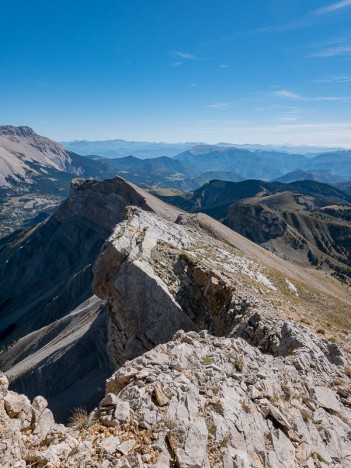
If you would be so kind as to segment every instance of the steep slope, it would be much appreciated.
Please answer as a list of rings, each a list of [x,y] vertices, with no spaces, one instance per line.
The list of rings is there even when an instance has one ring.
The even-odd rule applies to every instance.
[[[349,331],[351,323],[349,300],[344,301],[332,280],[314,281],[310,273],[275,256],[205,215],[179,214],[176,221],[165,205],[146,194],[147,210],[128,206],[125,220],[117,222],[94,265],[94,291],[108,306],[108,353],[118,370],[106,381],[106,395],[89,417],[85,412],[76,413],[71,428],[56,425],[45,399],[37,397],[31,402],[24,396],[8,390],[7,378],[0,373],[0,463],[60,467],[102,466],[153,467],[231,467],[235,466],[289,468],[329,466],[347,468],[351,460],[350,426],[351,420]],[[328,319],[328,333],[322,339],[297,322],[302,319],[319,333]],[[346,313],[344,323],[336,325],[335,318],[343,309]],[[133,190],[132,186],[125,184],[123,190]],[[82,190],[90,191],[90,186],[83,185]]]
[[[71,409],[81,392],[76,383],[82,376],[84,369],[92,368],[92,374],[97,373],[91,385],[86,388],[86,405],[91,405],[96,399],[96,379],[102,384],[111,368],[105,353],[106,313],[102,303],[89,302],[85,307],[81,305],[93,296],[91,284],[93,278],[91,268],[103,244],[116,224],[125,219],[125,206],[136,205],[146,210],[154,210],[174,219],[180,211],[166,205],[126,183],[123,179],[101,181],[76,180],[72,186],[70,196],[52,216],[38,226],[18,234],[0,245],[0,342],[4,351],[1,355],[2,369],[12,369],[11,376],[16,382],[16,388],[31,395],[40,388],[48,398],[53,409],[63,417],[67,407]],[[72,368],[63,379],[56,369],[61,367]],[[85,353],[89,343],[94,342],[94,354]],[[144,198],[151,198],[150,205]],[[84,327],[85,334],[79,334]],[[92,362],[97,366],[94,372]]]
[[[61,201],[67,196],[71,179],[77,176],[97,178],[107,178],[115,175],[115,170],[102,161],[93,161],[73,153],[51,140],[37,134],[29,127],[0,126],[0,199],[1,203],[0,214],[1,225],[0,230],[0,236],[10,233],[17,227],[37,216],[43,218]]]
[[[351,230],[350,219],[351,199],[349,195],[331,186],[312,181],[297,181],[290,184],[275,182],[271,183],[257,180],[250,180],[237,183],[213,181],[194,191],[187,194],[161,198],[183,209],[193,212],[204,212],[217,219],[221,220],[228,226],[251,240],[268,248],[281,256],[303,264],[322,265],[327,268],[331,268],[340,279],[346,281],[351,277]]]

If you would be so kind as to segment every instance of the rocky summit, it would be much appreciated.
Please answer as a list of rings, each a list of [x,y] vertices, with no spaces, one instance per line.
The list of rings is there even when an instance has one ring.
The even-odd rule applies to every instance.
[[[137,467],[222,468],[351,467],[351,410],[350,291],[336,280],[285,261],[203,214],[188,214],[168,205],[120,178],[102,182],[80,179],[73,182],[70,197],[43,223],[11,238],[11,242],[0,250],[2,265],[1,339],[5,344],[1,352],[0,397],[0,467]],[[26,275],[17,267],[35,265],[35,275]],[[17,298],[7,295],[14,287],[18,290]]]

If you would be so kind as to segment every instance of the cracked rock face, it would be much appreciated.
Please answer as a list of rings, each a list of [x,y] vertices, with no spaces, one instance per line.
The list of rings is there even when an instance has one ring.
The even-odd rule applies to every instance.
[[[232,468],[240,466],[253,468],[262,467],[287,468],[329,466],[347,468],[351,462],[351,418],[350,379],[345,375],[344,368],[331,363],[323,351],[323,343],[315,338],[313,346],[299,347],[285,357],[262,353],[258,348],[237,337],[214,337],[204,330],[198,333],[178,331],[172,340],[126,363],[107,380],[106,396],[87,421],[86,427],[78,430],[55,425],[42,398],[36,398],[31,405],[25,397],[7,391],[6,379],[1,375],[0,421],[4,429],[0,454],[0,464],[7,460],[7,466],[24,466],[30,462],[39,467],[147,467],[160,468],[167,467],[198,468],[217,467]],[[309,337],[309,331],[295,329],[295,336]],[[30,411],[33,415],[32,422],[27,418]],[[292,327],[293,323],[285,323],[283,327]],[[310,360],[303,359],[306,353],[310,356]]]
[[[249,298],[236,296],[232,280],[235,275],[235,259],[239,262],[236,269],[241,271],[240,259],[233,254],[230,267],[232,271],[226,272],[220,257],[221,243],[190,226],[176,224],[152,213],[130,207],[127,220],[117,225],[95,264],[93,289],[98,296],[109,302],[109,334],[108,353],[117,366],[127,359],[131,359],[159,344],[170,340],[177,330],[182,329],[186,331],[208,329],[215,335],[226,335],[233,327],[235,315],[238,311],[248,309],[252,305]],[[205,259],[200,246],[204,243],[218,249],[218,256]]]

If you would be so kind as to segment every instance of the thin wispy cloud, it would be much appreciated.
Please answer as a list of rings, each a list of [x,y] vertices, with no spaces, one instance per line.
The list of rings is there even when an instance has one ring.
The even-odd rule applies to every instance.
[[[288,90],[283,89],[283,90],[276,91],[272,93],[274,96],[278,97],[291,99],[303,101],[322,101],[329,102],[327,101],[336,102],[347,102],[351,100],[351,96],[325,96],[311,97],[300,95]]]
[[[168,65],[168,66],[172,68],[177,67],[183,64],[181,63],[183,62],[172,62],[172,63]]]
[[[234,35],[230,36],[225,36],[220,39],[224,40],[231,40],[239,36],[250,34],[254,34],[277,33],[286,31],[291,30],[299,29],[308,27],[315,24],[317,19],[316,17],[333,13],[351,6],[351,0],[344,0],[337,2],[333,3],[325,7],[310,11],[294,21],[289,22],[280,24],[271,25],[242,32],[239,32]]]
[[[195,60],[197,58],[194,54],[183,52],[177,51],[173,53],[175,54],[174,55],[183,59],[188,60]]]
[[[342,83],[351,82],[351,76],[333,76],[331,77],[327,77],[313,80],[310,82],[318,84],[335,83]]]
[[[275,120],[279,122],[286,123],[297,121],[298,119],[297,117],[281,116],[280,117],[276,117]]]
[[[220,109],[226,108],[230,106],[230,103],[228,102],[217,102],[219,103],[214,103],[206,106],[207,108]]]
[[[299,95],[295,93],[285,89],[284,89],[277,91],[273,92],[274,97],[275,96],[289,98],[295,99],[299,99],[300,97]]]
[[[314,53],[309,56],[311,57],[324,57],[324,58],[341,56],[346,55],[351,55],[351,45],[344,45],[342,46],[332,47],[321,50]]]
[[[227,64],[221,64],[220,63],[219,68],[226,69],[231,68],[231,66]]]
[[[340,1],[318,9],[313,11],[312,13],[316,15],[322,15],[331,13],[351,6],[351,0],[344,0]]]

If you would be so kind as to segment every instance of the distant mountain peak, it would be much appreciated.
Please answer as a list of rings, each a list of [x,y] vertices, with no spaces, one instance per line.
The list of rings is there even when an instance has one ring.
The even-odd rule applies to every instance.
[[[28,126],[18,126],[18,127],[10,125],[6,125],[4,126],[0,126],[0,135],[13,136],[25,137],[32,136],[36,135],[36,134],[32,128]]]

